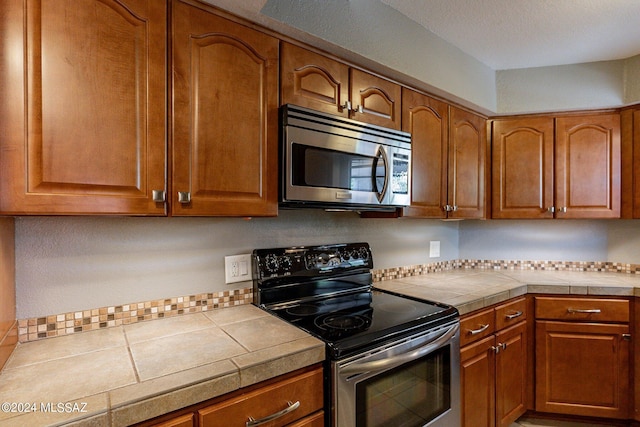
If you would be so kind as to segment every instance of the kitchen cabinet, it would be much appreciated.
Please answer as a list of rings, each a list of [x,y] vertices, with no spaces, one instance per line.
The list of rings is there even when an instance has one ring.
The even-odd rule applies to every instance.
[[[368,123],[395,129],[401,129],[401,87],[396,83],[352,67],[339,61],[283,41],[281,47],[281,104],[293,104]]]
[[[403,88],[402,97],[403,114],[402,112],[403,130],[412,134],[412,195],[411,206],[404,209],[404,216],[413,217],[448,218],[485,218],[485,174],[487,146],[486,129],[486,121],[481,117],[409,89]]]
[[[154,427],[191,427],[195,426],[194,422],[195,416],[192,412],[188,414],[182,415],[160,423],[154,425]]]
[[[631,418],[637,422],[640,421],[640,356],[640,340],[635,339],[633,345],[631,363],[630,369],[632,369],[633,375],[633,392]],[[640,297],[635,297],[633,301],[633,319],[632,334],[635,336],[640,329]]]
[[[620,115],[616,113],[599,114],[574,116],[503,119],[493,121],[492,149],[493,187],[492,218],[619,218],[621,213],[621,160]]]
[[[528,363],[527,302],[526,298],[519,298],[499,305],[463,316],[461,320],[461,390],[462,426],[508,426],[526,411],[529,378]]]
[[[191,215],[210,216],[277,216],[278,142],[278,39],[214,14],[203,4],[174,1],[172,5],[172,61],[171,74],[172,90],[171,175],[172,179],[171,214],[175,216]]]
[[[0,153],[0,212],[4,214],[84,214],[89,213],[147,215],[165,215],[165,203],[157,203],[152,196],[165,192],[166,122],[166,3],[153,0],[47,0],[37,1],[7,0],[0,3],[0,39],[4,41],[0,58]]]
[[[627,299],[551,297],[535,297],[536,363],[536,410],[544,412],[621,419],[629,418],[630,383],[629,372],[630,342],[630,330],[629,321],[630,305]]]
[[[138,427],[185,427],[189,426],[210,427],[245,427],[251,421],[259,422],[272,415],[277,414],[264,424],[273,427],[323,427],[325,419],[323,389],[323,369],[321,365],[314,365],[237,391],[139,424]]]
[[[622,156],[623,162],[623,181],[622,186],[623,202],[623,218],[640,218],[640,104],[626,109],[621,112],[621,124],[622,130],[623,152]]]

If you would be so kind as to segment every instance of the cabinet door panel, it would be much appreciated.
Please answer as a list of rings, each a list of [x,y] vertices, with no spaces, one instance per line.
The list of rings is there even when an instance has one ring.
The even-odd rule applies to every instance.
[[[352,112],[351,117],[356,120],[394,129],[401,129],[401,87],[397,84],[379,77],[366,73],[356,69],[350,69],[350,74],[351,94],[350,98],[354,109],[361,105],[363,113]]]
[[[526,412],[526,402],[527,366],[528,361],[527,350],[526,321],[496,333],[496,341],[501,349],[496,358],[496,418],[498,426],[507,427],[519,417]]]
[[[277,211],[277,80],[278,40],[184,3],[175,2],[173,20],[173,171],[172,214],[177,215],[235,215],[258,216],[275,215]],[[190,202],[179,202],[178,192],[190,193]]]
[[[485,174],[487,145],[486,132],[486,123],[483,118],[451,106],[450,111],[449,155],[448,204],[456,208],[448,214],[449,218],[485,218]]]
[[[347,65],[288,43],[281,42],[281,104],[293,104],[333,114],[347,117],[349,113],[348,109],[342,108],[349,96],[348,89],[349,69]]]
[[[617,113],[607,115],[568,117],[557,118],[556,126],[556,206],[568,209],[559,211],[556,216],[564,218],[620,218],[620,171],[621,159],[620,117]]]
[[[323,405],[323,378],[322,369],[317,369],[296,376],[223,401],[198,411],[198,425],[204,427],[244,427],[250,417],[256,420],[263,419],[288,407],[286,402],[300,402],[299,406],[292,411],[277,418],[265,425],[276,427],[283,426],[315,412],[321,409]]]
[[[495,354],[491,347],[495,345],[495,339],[493,335],[482,340],[461,348],[461,392],[462,426],[467,427],[495,427]]]
[[[444,103],[403,87],[402,98],[403,111],[402,116],[403,130],[412,134],[412,150],[411,154],[412,168],[411,206],[405,209],[405,216],[445,218],[446,214],[444,208],[447,198],[447,156],[448,134],[448,106]]]
[[[629,326],[620,324],[576,323],[545,321],[536,321],[536,411],[623,419],[628,418],[629,382],[629,343],[623,339],[621,335],[629,333]]]
[[[552,218],[554,214],[546,210],[554,205],[553,194],[553,173],[554,123],[552,118],[527,119],[499,120],[493,123],[492,156],[492,166],[493,170],[492,189],[493,197],[492,218]]]
[[[26,2],[25,35],[3,33],[25,52],[26,64],[22,64],[26,80],[13,80],[12,85],[25,87],[26,99],[11,96],[7,101],[14,103],[14,108],[23,108],[25,117],[17,117],[27,131],[13,136],[27,140],[26,144],[3,139],[0,143],[4,146],[10,143],[9,154],[2,162],[1,210],[5,212],[46,213],[101,213],[164,214],[164,204],[152,201],[152,190],[165,190],[166,114],[165,104],[166,84],[166,5],[152,0],[35,0]]]

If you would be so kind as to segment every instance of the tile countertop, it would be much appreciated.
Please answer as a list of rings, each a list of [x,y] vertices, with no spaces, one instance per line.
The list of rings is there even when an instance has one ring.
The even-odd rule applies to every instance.
[[[220,309],[42,340],[19,345],[0,374],[0,404],[15,403],[12,407],[3,406],[0,412],[0,425],[4,427],[59,425],[88,426],[122,426],[145,420],[321,361],[324,357],[324,346],[321,341],[251,305]],[[453,270],[378,282],[374,286],[407,295],[455,305],[462,315],[527,293],[623,296],[640,296],[640,275],[589,272]],[[23,414],[14,411],[37,410]]]
[[[373,285],[380,289],[387,290],[414,297],[441,302],[455,306],[462,315],[528,293],[613,296],[640,296],[640,274],[592,272],[515,270],[470,270],[456,270],[402,278],[386,281],[377,282]]]
[[[4,427],[60,425],[89,426],[123,426],[155,417],[321,361],[325,358],[324,343],[252,305],[234,307],[178,316],[19,344],[0,374],[0,425]]]

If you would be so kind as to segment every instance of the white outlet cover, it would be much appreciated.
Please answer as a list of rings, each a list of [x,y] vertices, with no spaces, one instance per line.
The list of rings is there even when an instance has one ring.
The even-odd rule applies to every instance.
[[[435,258],[440,257],[440,241],[430,241],[430,246],[429,257],[431,258]]]
[[[225,283],[227,284],[248,281],[252,280],[251,267],[251,254],[240,254],[242,255],[225,256]]]

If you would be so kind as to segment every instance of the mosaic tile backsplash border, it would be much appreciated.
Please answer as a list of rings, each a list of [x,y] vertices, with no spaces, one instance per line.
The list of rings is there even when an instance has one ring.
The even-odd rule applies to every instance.
[[[252,287],[213,293],[200,294],[113,306],[18,320],[18,334],[19,342],[25,342],[105,328],[119,326],[149,320],[253,303]],[[640,274],[640,264],[629,264],[609,262],[528,261],[474,260],[459,259],[412,266],[372,270],[374,282],[460,269],[497,270],[528,270],[594,272],[607,272],[633,274]]]

